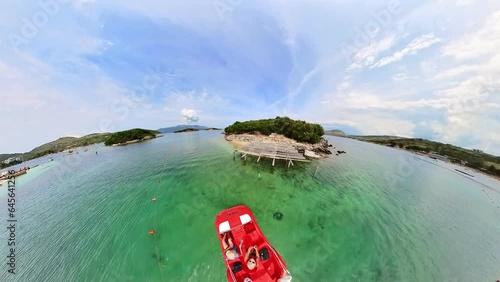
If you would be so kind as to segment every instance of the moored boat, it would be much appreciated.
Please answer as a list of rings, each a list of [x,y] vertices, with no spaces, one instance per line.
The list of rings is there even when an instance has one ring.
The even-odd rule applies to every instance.
[[[21,169],[23,170],[16,171],[16,172],[12,174],[6,173],[2,174],[2,176],[0,176],[0,180],[4,179],[8,179],[9,176],[14,177],[16,177],[27,173],[27,169]]]

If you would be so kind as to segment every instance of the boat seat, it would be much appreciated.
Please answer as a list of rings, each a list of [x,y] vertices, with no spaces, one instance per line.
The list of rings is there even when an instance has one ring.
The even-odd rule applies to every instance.
[[[242,270],[243,270],[243,265],[240,261],[236,261],[238,262],[233,263],[231,268],[233,273],[237,273]]]
[[[245,226],[244,224],[244,229],[247,234],[251,233],[251,232],[255,231],[255,227],[253,223],[251,221],[249,224],[248,222]]]
[[[248,214],[244,214],[240,216],[240,221],[242,225],[244,225],[250,222],[251,222],[251,218]]]
[[[261,249],[260,248],[259,255],[260,253],[260,258],[265,261],[266,260],[270,258],[269,250],[265,247]]]
[[[226,221],[222,223],[219,226],[219,234],[222,234],[227,232],[231,230],[230,225],[228,221]]]

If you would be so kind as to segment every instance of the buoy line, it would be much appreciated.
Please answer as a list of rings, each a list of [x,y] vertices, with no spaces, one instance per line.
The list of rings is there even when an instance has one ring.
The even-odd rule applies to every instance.
[[[155,250],[157,262],[161,277],[162,281],[163,282],[165,281],[161,267],[165,265],[161,264],[158,249],[157,239],[155,233],[156,235],[156,227],[157,207],[157,198],[155,197],[151,199],[154,203],[154,217],[153,228],[150,232],[149,230],[149,235],[155,236],[154,237]],[[156,197],[159,193],[159,185],[157,185]],[[160,183],[160,180],[158,180],[157,183]]]

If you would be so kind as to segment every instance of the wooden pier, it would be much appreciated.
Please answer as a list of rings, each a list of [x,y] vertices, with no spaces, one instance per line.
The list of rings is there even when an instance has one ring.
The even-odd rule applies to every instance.
[[[283,160],[287,161],[289,168],[293,163],[294,161],[309,162],[309,160],[302,154],[298,152],[296,148],[291,145],[287,144],[267,143],[256,142],[252,142],[239,149],[238,149],[233,153],[239,152],[243,155],[240,156],[246,160],[247,155],[252,155],[258,157],[256,162],[260,161],[261,157],[273,159],[272,164],[274,166],[276,160]]]

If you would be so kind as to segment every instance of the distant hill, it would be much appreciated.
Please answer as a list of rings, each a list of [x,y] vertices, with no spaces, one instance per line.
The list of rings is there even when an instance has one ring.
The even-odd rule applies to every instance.
[[[347,136],[343,131],[339,130],[327,130],[323,133],[326,135],[336,136],[345,137]]]
[[[23,154],[21,153],[13,153],[11,154],[0,154],[0,162],[2,162],[12,157],[17,157]]]
[[[190,128],[192,129],[203,130],[208,130],[209,128],[209,127],[197,125],[177,125],[177,126],[162,128],[158,129],[157,131],[164,133],[173,133],[173,132],[182,130]]]
[[[88,135],[81,137],[63,137],[56,140],[47,143],[37,147],[30,151],[25,153],[13,154],[4,154],[0,155],[0,162],[1,162],[11,157],[19,157],[24,160],[28,160],[40,157],[49,154],[61,152],[68,149],[96,144],[105,142],[111,135],[111,133],[96,133]],[[0,164],[0,168],[4,168],[10,165],[3,164]]]
[[[220,130],[222,129],[211,127],[209,127],[197,125],[177,125],[177,126],[162,128],[156,130],[162,133],[173,133],[177,131],[181,131],[186,129],[205,130]]]
[[[22,155],[23,159],[31,159],[39,157],[48,154],[60,152],[69,149],[77,147],[86,146],[99,143],[105,142],[111,135],[111,133],[95,133],[80,137],[63,137],[51,142],[47,143],[35,148],[29,152]]]
[[[355,139],[362,139],[366,141],[384,140],[403,139],[408,139],[405,137],[396,136],[382,135],[350,135],[347,137]]]

